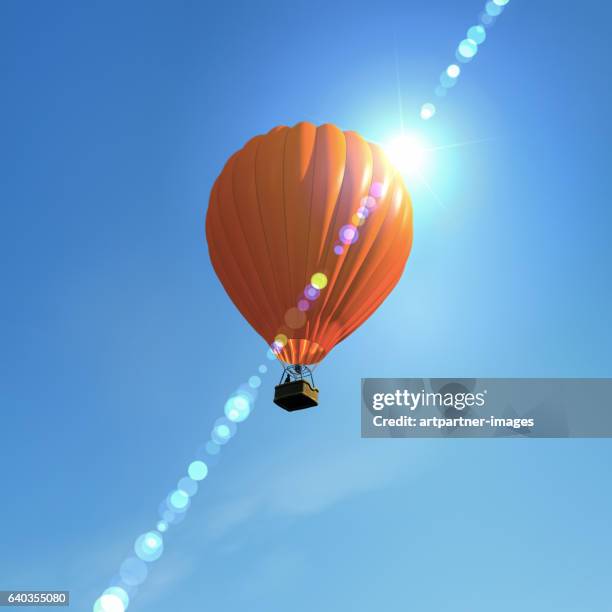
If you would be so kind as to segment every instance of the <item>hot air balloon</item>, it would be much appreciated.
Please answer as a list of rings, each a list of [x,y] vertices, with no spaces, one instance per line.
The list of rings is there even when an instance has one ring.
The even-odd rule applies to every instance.
[[[343,131],[331,124],[317,126],[303,121],[292,127],[280,126],[263,135],[256,136],[230,157],[212,187],[206,219],[206,235],[211,263],[229,297],[251,326],[261,335],[284,367],[283,375],[275,390],[274,402],[289,411],[318,405],[318,391],[312,378],[312,366],[319,363],[336,345],[348,336],[378,308],[400,279],[411,249],[412,239],[412,210],[410,198],[399,173],[389,162],[381,148],[351,131]]]

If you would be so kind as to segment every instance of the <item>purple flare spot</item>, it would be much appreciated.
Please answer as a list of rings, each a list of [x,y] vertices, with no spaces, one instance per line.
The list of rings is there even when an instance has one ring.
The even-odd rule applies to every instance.
[[[320,291],[313,286],[309,284],[304,290],[304,294],[306,298],[312,301],[317,299],[320,293]]]
[[[382,183],[380,182],[373,182],[370,189],[370,195],[374,197],[375,198],[379,198],[382,196],[384,187]]]
[[[353,224],[349,224],[344,226],[340,229],[339,236],[340,241],[344,244],[351,244],[355,242],[358,238],[358,230]]]
[[[376,206],[376,202],[375,198],[371,196],[367,196],[361,200],[361,204],[363,208],[369,209],[373,208]]]

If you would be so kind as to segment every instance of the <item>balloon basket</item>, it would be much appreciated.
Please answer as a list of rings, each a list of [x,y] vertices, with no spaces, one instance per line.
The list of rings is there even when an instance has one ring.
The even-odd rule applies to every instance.
[[[315,386],[311,371],[307,366],[301,365],[289,365],[284,368],[280,383],[275,388],[274,403],[287,411],[291,412],[308,408],[313,407],[318,405],[318,390]]]
[[[318,389],[314,388],[305,380],[298,380],[287,383],[280,384],[275,387],[274,403],[289,412],[310,408],[318,405]]]

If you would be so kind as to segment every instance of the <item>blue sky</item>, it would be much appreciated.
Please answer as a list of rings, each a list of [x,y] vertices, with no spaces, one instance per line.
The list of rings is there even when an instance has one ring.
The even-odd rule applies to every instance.
[[[610,377],[612,335],[610,160],[609,8],[557,2],[512,0],[478,53],[428,124],[418,121],[418,107],[432,98],[439,73],[453,60],[454,48],[482,9],[483,1],[380,2],[265,2],[1,3],[0,63],[3,77],[0,199],[2,268],[0,397],[3,419],[0,524],[0,588],[70,589],[75,610],[90,610],[140,533],[155,525],[158,504],[177,481],[221,412],[226,397],[265,360],[265,346],[228,301],[210,266],[203,236],[209,187],[228,156],[254,134],[297,121],[331,122],[382,143],[399,131],[397,75],[400,79],[404,122],[435,146],[484,141],[436,151],[425,174],[436,198],[420,183],[407,184],[414,198],[415,243],[404,277],[390,298],[361,329],[334,350],[317,371],[321,409],[286,415],[269,401],[278,371],[265,377],[255,412],[220,456],[182,524],[167,533],[164,552],[128,609],[153,611],[229,610],[483,612],[604,610],[609,603],[611,493],[608,485],[612,446],[608,440],[362,440],[359,436],[359,378],[369,376]]]

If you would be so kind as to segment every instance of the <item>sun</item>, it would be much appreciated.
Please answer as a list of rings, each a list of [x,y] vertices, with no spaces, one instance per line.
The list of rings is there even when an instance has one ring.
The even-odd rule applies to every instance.
[[[428,149],[422,139],[413,134],[402,134],[389,142],[384,149],[391,163],[398,169],[401,174],[408,176],[419,176],[424,172],[428,159]]]

